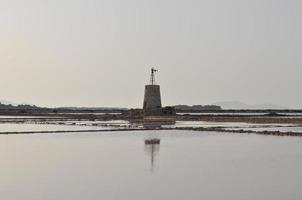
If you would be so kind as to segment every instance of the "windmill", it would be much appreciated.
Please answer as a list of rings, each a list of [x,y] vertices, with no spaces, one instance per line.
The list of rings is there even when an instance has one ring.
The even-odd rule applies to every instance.
[[[150,85],[155,85],[155,72],[158,72],[158,70],[153,67],[151,69],[151,76],[150,81]]]
[[[161,113],[161,110],[162,106],[161,102],[160,85],[157,85],[155,82],[155,73],[159,71],[153,67],[151,69],[151,74],[150,81],[149,85],[146,85],[145,88],[145,93],[144,98],[143,109],[145,113],[151,113],[149,114],[156,113]]]

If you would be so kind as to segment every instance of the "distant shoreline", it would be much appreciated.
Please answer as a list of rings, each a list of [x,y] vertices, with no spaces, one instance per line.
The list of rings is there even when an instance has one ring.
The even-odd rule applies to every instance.
[[[167,115],[163,115],[145,116],[140,114],[132,115],[127,112],[119,111],[121,112],[115,111],[116,112],[106,110],[106,112],[101,111],[89,112],[70,111],[58,112],[50,112],[50,110],[25,110],[27,111],[19,110],[6,110],[0,109],[0,117],[1,121],[7,120],[11,120],[14,116],[19,120],[25,120],[34,119],[46,121],[48,120],[50,121],[55,119],[64,121],[69,120],[98,120],[102,121],[115,120],[140,121],[197,121],[220,122],[236,122],[259,123],[278,123],[285,124],[283,123],[294,124],[302,124],[302,110],[278,110],[276,113],[276,110],[256,110],[254,111],[256,114],[247,113],[238,111],[231,115],[227,114],[231,110],[225,110],[222,112],[195,112],[194,114],[186,113],[188,114]],[[298,115],[288,115],[285,113],[298,113]],[[240,115],[240,113],[245,113],[245,115]],[[5,118],[6,115],[9,118]],[[256,113],[261,111],[261,113]]]

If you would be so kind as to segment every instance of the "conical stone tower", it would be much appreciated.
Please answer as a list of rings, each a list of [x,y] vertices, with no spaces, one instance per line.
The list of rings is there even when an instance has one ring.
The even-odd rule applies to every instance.
[[[145,91],[144,98],[143,109],[145,114],[160,114],[162,106],[161,102],[160,85],[156,85],[155,82],[155,72],[157,72],[157,70],[153,68],[151,70],[151,74],[150,83],[149,85],[145,85]]]

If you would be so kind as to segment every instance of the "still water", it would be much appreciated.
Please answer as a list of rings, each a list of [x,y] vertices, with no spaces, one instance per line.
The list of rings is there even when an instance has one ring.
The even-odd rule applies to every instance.
[[[229,199],[247,200],[262,199],[287,200],[302,199],[302,172],[302,139],[298,137],[283,137],[240,134],[214,133],[182,131],[140,131],[136,132],[54,134],[14,135],[0,135],[0,199],[11,200],[27,199],[32,200],[81,200],[85,199],[94,200],[100,199],[109,200],[194,200],[207,199],[212,200]],[[145,145],[145,139],[160,138],[160,144],[150,145]]]

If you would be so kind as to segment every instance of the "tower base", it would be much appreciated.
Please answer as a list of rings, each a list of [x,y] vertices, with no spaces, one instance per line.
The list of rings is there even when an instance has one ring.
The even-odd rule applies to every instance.
[[[144,101],[143,106],[143,110],[146,112],[154,111],[156,110],[160,110],[162,107],[161,101],[160,86],[158,85],[146,85],[145,88]]]

